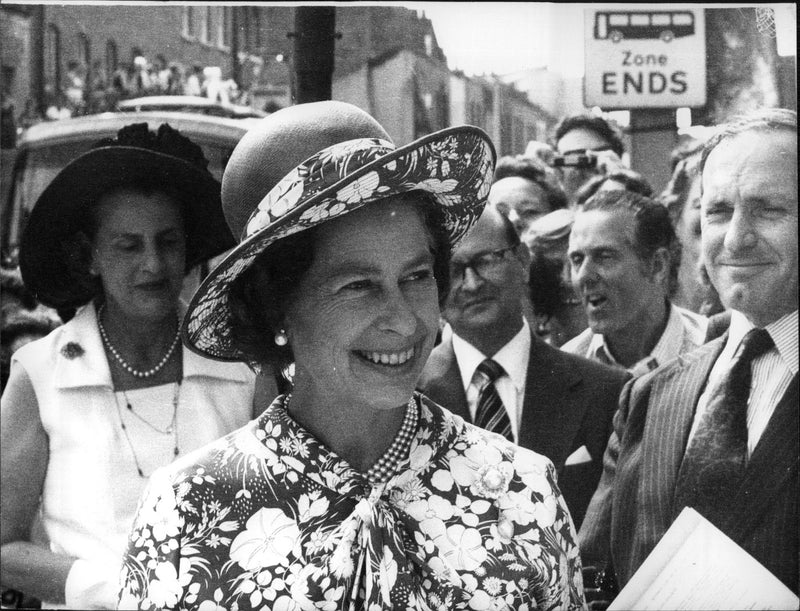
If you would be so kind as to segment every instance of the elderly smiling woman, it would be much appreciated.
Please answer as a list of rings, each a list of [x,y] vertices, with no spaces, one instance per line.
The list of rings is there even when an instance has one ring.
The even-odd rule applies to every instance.
[[[254,367],[293,364],[292,392],[277,397],[257,421],[155,474],[143,499],[130,540],[120,602],[120,608],[418,609],[579,608],[585,604],[573,523],[556,485],[550,461],[462,421],[413,390],[435,340],[439,320],[438,296],[446,293],[449,252],[479,216],[484,205],[494,166],[494,150],[483,132],[472,127],[449,128],[398,149],[372,117],[347,103],[323,102],[287,108],[269,116],[243,138],[229,162],[223,182],[223,202],[228,224],[243,240],[201,285],[184,320],[184,337],[189,348],[216,359],[246,361]]]

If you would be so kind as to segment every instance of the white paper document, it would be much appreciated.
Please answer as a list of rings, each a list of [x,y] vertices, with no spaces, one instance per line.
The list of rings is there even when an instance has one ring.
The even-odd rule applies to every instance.
[[[796,610],[800,608],[800,599],[776,577],[726,535],[693,509],[685,508],[610,606],[608,611],[623,610],[721,610],[760,609]]]

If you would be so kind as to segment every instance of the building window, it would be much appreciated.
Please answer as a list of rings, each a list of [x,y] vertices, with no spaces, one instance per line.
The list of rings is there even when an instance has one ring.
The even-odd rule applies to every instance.
[[[425,52],[428,57],[432,56],[433,52],[433,39],[431,34],[425,34],[424,38],[424,42]]]
[[[253,43],[253,49],[257,53],[261,53],[263,42],[262,33],[261,14],[260,9],[256,7],[253,10],[253,32],[254,36]]]
[[[116,70],[118,66],[118,48],[116,42],[110,39],[106,42],[105,59],[106,74],[110,77]]]
[[[197,7],[196,12],[199,21],[197,29],[199,34],[200,41],[204,43],[208,43],[212,42],[211,12],[211,7]]]
[[[221,46],[227,48],[231,48],[232,39],[231,41],[232,33],[232,12],[236,8],[227,6],[221,9],[222,12],[220,42]]]
[[[60,64],[60,56],[61,52],[60,39],[60,33],[58,27],[50,23],[47,28],[45,38],[44,61],[44,66],[45,88],[55,94],[57,94],[61,75]]]
[[[81,32],[77,34],[77,60],[83,67],[88,68],[91,64],[91,47],[89,38],[85,33]]]
[[[259,7],[247,7],[247,11],[244,25],[245,31],[242,41],[245,50],[250,53],[259,54],[262,52],[261,48],[262,44],[261,17]]]
[[[506,113],[502,113],[500,121],[500,146],[498,147],[500,150],[500,155],[508,155],[512,154],[512,122],[511,117]]]
[[[195,20],[195,7],[191,6],[184,6],[182,9],[182,32],[183,36],[192,38],[195,37],[194,18]]]
[[[494,95],[493,91],[489,88],[484,88],[483,91],[484,108],[485,108],[487,112],[493,112],[494,106]]]
[[[512,120],[512,143],[513,154],[523,153],[525,147],[525,137],[523,120],[515,116]]]

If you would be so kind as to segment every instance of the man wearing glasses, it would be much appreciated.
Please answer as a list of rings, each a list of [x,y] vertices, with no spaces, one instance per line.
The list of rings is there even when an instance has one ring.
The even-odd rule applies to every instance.
[[[450,328],[441,344],[435,348],[422,374],[418,388],[434,401],[471,422],[505,436],[519,445],[543,454],[552,460],[559,474],[559,484],[576,525],[580,524],[588,502],[597,485],[602,467],[601,459],[611,430],[611,421],[621,389],[628,377],[627,373],[558,350],[536,337],[523,316],[530,257],[526,246],[521,243],[513,224],[493,206],[487,206],[480,220],[453,253],[450,268],[451,287],[442,313]]]

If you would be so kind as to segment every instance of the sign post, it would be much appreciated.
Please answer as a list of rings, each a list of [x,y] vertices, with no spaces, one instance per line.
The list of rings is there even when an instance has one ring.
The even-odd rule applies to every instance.
[[[631,166],[649,178],[657,193],[669,180],[669,155],[677,140],[674,109],[682,107],[700,107],[706,104],[706,63],[704,10],[690,5],[664,5],[671,10],[652,10],[655,5],[610,5],[585,9],[585,57],[584,102],[587,107],[598,106],[605,110],[623,109],[631,111]]]

